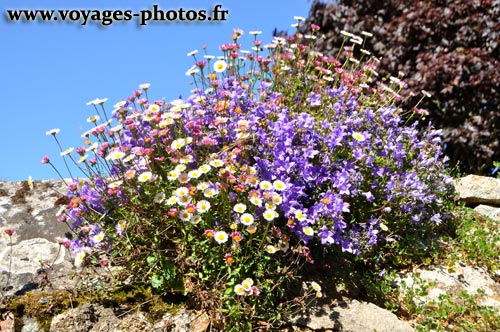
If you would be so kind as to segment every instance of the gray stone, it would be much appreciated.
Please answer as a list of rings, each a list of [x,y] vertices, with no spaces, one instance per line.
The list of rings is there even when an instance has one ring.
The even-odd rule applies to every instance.
[[[62,204],[61,200],[67,190],[67,186],[63,181],[53,180],[33,181],[33,190],[24,182],[16,182],[0,181],[0,285],[9,289],[2,295],[10,296],[47,285],[48,278],[52,287],[67,287],[71,285],[68,278],[72,270],[72,266],[64,248],[60,248],[56,241],[56,237],[64,237],[69,228],[66,224],[57,222],[56,214]],[[15,233],[10,237],[5,234],[4,229],[14,229]]]
[[[37,322],[34,318],[28,317],[23,317],[23,326],[21,330],[21,332],[43,332],[43,331],[39,326]]]
[[[485,216],[487,216],[499,222],[500,222],[500,208],[481,204],[475,207],[474,210],[479,213]]]
[[[402,291],[404,292],[409,288],[421,286],[422,281],[436,285],[429,289],[427,295],[416,298],[416,302],[427,303],[438,299],[440,294],[450,294],[454,296],[458,294],[462,291],[467,291],[468,294],[477,295],[479,290],[483,291],[484,295],[478,305],[494,307],[493,308],[500,310],[500,285],[492,279],[488,272],[481,268],[470,266],[464,263],[456,263],[454,267],[448,268],[438,266],[431,270],[423,269],[419,269],[414,273],[408,275],[404,280],[406,285],[406,290],[403,286]]]
[[[30,190],[24,182],[14,182],[0,181],[0,228],[2,231],[0,245],[0,252],[7,246],[9,241],[4,241],[5,234],[2,233],[4,229],[12,228],[17,230],[12,239],[14,243],[19,241],[37,238],[44,238],[53,242],[55,237],[64,235],[68,230],[68,225],[56,222],[56,213],[59,208],[58,201],[66,191],[66,186],[62,181],[49,180],[35,181],[33,190]]]
[[[64,262],[65,254],[65,249],[60,247],[60,245],[42,238],[35,238],[28,240],[22,241],[10,247],[5,248],[0,254],[0,271],[8,271],[10,270],[13,275],[28,273],[35,274],[38,269],[40,269],[43,262],[51,262],[51,265],[58,265]]]
[[[460,178],[455,181],[455,189],[458,195],[459,200],[469,204],[485,204],[495,206],[500,206],[500,179],[475,175],[470,175]]]
[[[159,322],[154,325],[154,331],[157,332],[163,331],[184,332],[202,332],[206,331],[210,323],[210,320],[208,316],[205,312],[197,311],[191,311],[181,308],[177,313],[173,314],[169,313],[165,314]]]
[[[410,323],[398,319],[396,315],[371,303],[361,302],[352,299],[349,303],[343,303],[337,306],[332,306],[324,305],[320,307],[314,308],[307,313],[305,313],[292,320],[292,323],[301,326],[317,331],[329,330],[343,332],[415,332]]]
[[[181,308],[177,313],[173,314],[168,313],[158,322],[153,325],[148,321],[143,313],[130,310],[122,310],[118,308],[106,308],[98,304],[84,304],[84,305],[67,311],[53,318],[50,328],[50,332],[64,332],[68,331],[79,332],[158,332],[166,331],[179,332],[202,332],[206,331],[209,325],[209,318],[205,313],[192,311]]]
[[[78,332],[143,332],[153,331],[152,326],[146,319],[143,313],[137,312],[125,312],[115,311],[110,308],[106,308],[101,305],[93,304],[85,304],[67,311],[54,317],[50,326],[50,332],[65,332],[69,331]]]

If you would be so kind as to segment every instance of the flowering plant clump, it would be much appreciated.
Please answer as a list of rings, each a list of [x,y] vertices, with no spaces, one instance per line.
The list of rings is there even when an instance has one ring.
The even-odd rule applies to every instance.
[[[399,78],[391,78],[389,86],[376,83],[376,59],[355,59],[350,56],[353,47],[363,43],[363,38],[345,33],[347,61],[343,63],[314,51],[316,35],[279,38],[264,46],[258,31],[250,32],[254,39],[251,51],[242,50],[239,40],[244,31],[235,29],[231,42],[220,46],[223,55],[218,58],[207,54],[199,61],[196,50],[190,53],[196,64],[187,71],[196,87],[188,98],[169,101],[149,99],[149,84],[144,84],[128,98],[115,104],[110,117],[105,111],[105,99],[90,101],[98,113],[88,118],[93,127],[82,135],[85,145],[60,151],[63,158],[72,160],[84,175],[69,184],[69,204],[58,213],[58,220],[67,223],[73,232],[69,247],[78,268],[92,264],[126,266],[134,282],[148,283],[159,291],[179,291],[212,314],[214,327],[245,331],[256,321],[275,323],[283,320],[286,309],[304,301],[285,302],[297,295],[287,291],[300,276],[300,267],[305,262],[313,263],[315,246],[340,246],[343,251],[360,255],[389,241],[397,241],[413,230],[439,224],[445,216],[442,203],[450,192],[451,180],[443,172],[439,132],[430,128],[425,137],[418,137],[414,126],[405,126],[400,117],[401,111],[397,106],[398,92],[405,85]],[[321,285],[311,280],[311,288],[302,295],[311,299],[322,296]],[[58,130],[46,132],[56,138]],[[311,44],[301,44],[304,36]],[[41,162],[51,164],[45,156]]]

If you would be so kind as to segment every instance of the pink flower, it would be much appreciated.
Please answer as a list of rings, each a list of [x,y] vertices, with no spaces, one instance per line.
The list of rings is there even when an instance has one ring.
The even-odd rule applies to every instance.
[[[67,248],[69,248],[71,244],[71,240],[67,239],[68,238],[63,238],[57,237],[56,240],[59,244]]]
[[[249,295],[258,296],[260,295],[260,291],[256,286],[252,286],[251,290]]]
[[[109,265],[110,262],[108,258],[104,257],[105,258],[100,259],[99,264],[101,267],[105,267]]]
[[[236,232],[231,233],[230,235],[234,242],[240,242],[242,240],[242,236],[241,232],[236,231]]]
[[[85,147],[78,147],[76,150],[77,153],[81,156],[85,155],[86,149]]]
[[[14,229],[6,229],[4,230],[5,234],[8,234],[6,235],[11,236],[17,231]]]
[[[49,155],[48,157],[47,155],[43,157],[41,161],[42,164],[46,164],[50,162]]]
[[[215,231],[210,229],[204,231],[204,235],[206,235],[208,237],[213,237],[215,233]]]
[[[68,219],[67,218],[66,214],[62,213],[64,214],[59,215],[56,220],[59,222],[64,222]]]
[[[167,216],[174,217],[178,216],[179,212],[180,211],[176,208],[170,208],[167,214],[169,215]]]
[[[230,253],[226,253],[224,256],[224,260],[226,263],[226,264],[230,265],[234,263],[235,261],[235,260]]]

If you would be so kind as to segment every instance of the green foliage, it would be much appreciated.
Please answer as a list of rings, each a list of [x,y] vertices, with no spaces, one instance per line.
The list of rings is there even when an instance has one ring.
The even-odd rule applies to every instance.
[[[484,291],[478,290],[477,294],[473,295],[464,290],[458,294],[446,293],[439,295],[437,299],[431,300],[420,300],[423,296],[427,295],[427,291],[434,286],[432,283],[426,283],[419,279],[418,285],[406,289],[406,293],[404,301],[408,314],[416,320],[415,329],[420,332],[442,331],[479,332],[485,332],[496,331],[500,326],[500,312],[496,309],[492,307],[479,304],[484,296]]]
[[[455,212],[455,228],[456,236],[450,242],[452,252],[449,259],[462,259],[472,264],[484,267],[491,273],[494,274],[500,271],[500,229],[498,222],[488,217],[483,216],[471,209],[467,208],[457,208]]]

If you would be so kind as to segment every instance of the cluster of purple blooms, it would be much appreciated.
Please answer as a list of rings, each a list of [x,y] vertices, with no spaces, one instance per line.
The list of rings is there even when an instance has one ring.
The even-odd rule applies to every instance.
[[[212,89],[197,89],[185,100],[150,102],[140,91],[116,105],[111,120],[97,124],[84,135],[89,145],[76,150],[82,159],[82,168],[89,180],[74,180],[68,193],[70,204],[59,216],[61,221],[67,221],[79,235],[71,244],[74,253],[97,248],[106,252],[109,234],[103,238],[104,223],[115,207],[125,205],[154,182],[160,187],[166,183],[171,162],[189,156],[189,170],[201,166],[214,154],[223,159],[235,154],[238,163],[255,166],[262,180],[272,181],[279,180],[287,185],[282,194],[283,201],[278,208],[283,221],[304,245],[316,238],[322,245],[338,245],[345,251],[357,254],[378,243],[401,236],[407,225],[439,224],[444,216],[442,201],[451,191],[451,178],[445,174],[441,150],[440,132],[431,128],[420,138],[415,125],[406,126],[393,103],[367,103],[364,95],[352,87],[352,80],[343,81],[343,75],[335,84],[321,83],[313,90],[295,96],[291,103],[286,102],[286,90],[262,81],[250,92],[243,80],[229,75],[212,82]],[[123,231],[123,225],[115,218],[108,218],[115,224],[119,236]],[[173,144],[183,145],[182,154]]]
[[[307,113],[285,106],[279,106],[280,93],[273,91],[265,84],[261,85],[259,101],[249,99],[245,92],[237,82],[229,78],[211,98],[217,100],[220,93],[228,97],[230,122],[224,125],[224,135],[211,137],[218,145],[238,141],[238,121],[245,120],[252,138],[245,141],[250,152],[250,158],[258,168],[264,181],[278,179],[286,183],[287,189],[283,194],[283,203],[280,207],[297,237],[306,243],[314,237],[303,232],[304,227],[311,226],[323,245],[340,245],[344,251],[358,253],[365,247],[386,239],[384,234],[397,233],[399,224],[412,223],[416,225],[428,223],[439,224],[442,218],[442,198],[450,193],[452,179],[445,174],[441,150],[440,131],[431,129],[420,139],[415,125],[405,126],[395,106],[372,108],[360,106],[357,99],[344,87],[326,88],[320,93],[312,93],[305,99],[311,108],[320,107],[324,115],[324,119],[318,119]],[[206,113],[198,120],[209,125],[217,114]],[[192,111],[196,111],[200,106],[195,103]],[[244,112],[234,112],[234,108]]]

